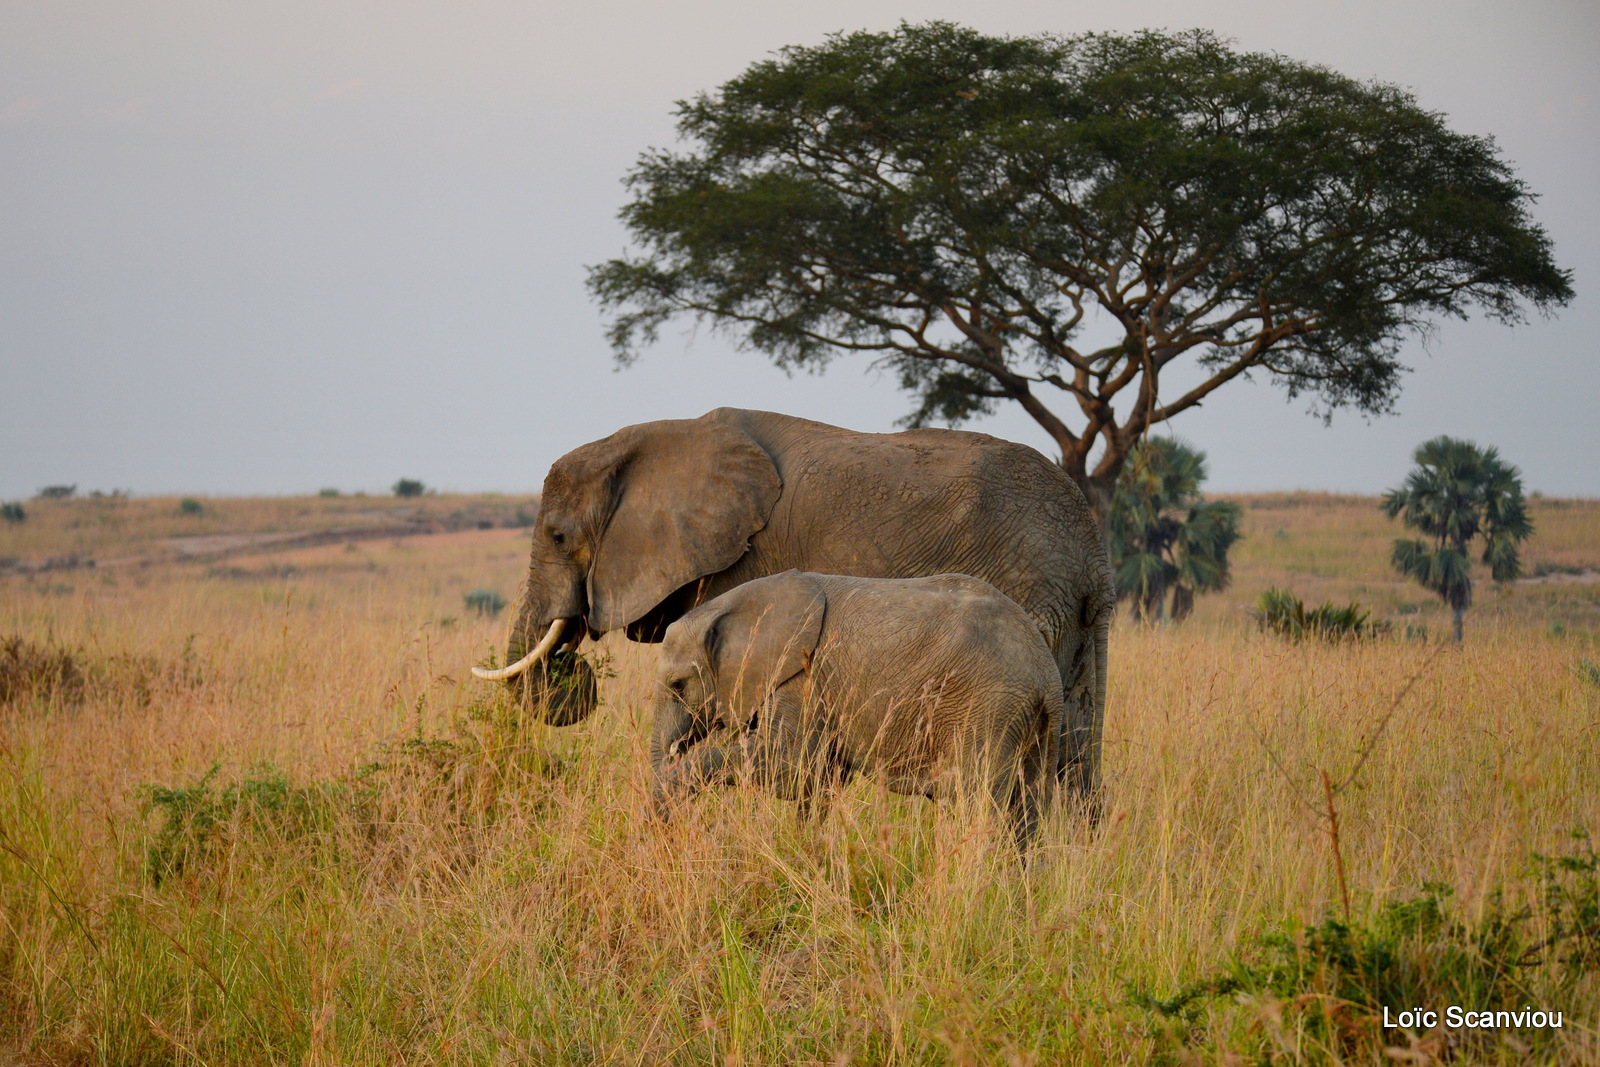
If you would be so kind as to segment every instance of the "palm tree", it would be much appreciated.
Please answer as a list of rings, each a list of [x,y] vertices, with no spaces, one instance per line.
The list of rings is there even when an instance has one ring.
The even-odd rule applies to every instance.
[[[1207,476],[1205,454],[1173,438],[1149,438],[1134,445],[1113,497],[1110,519],[1113,562],[1119,598],[1131,599],[1135,618],[1162,619],[1170,589],[1172,618],[1179,622],[1192,611],[1196,594],[1226,589],[1231,578],[1227,553],[1240,536],[1240,508],[1226,501],[1205,501],[1199,487]]]
[[[1452,610],[1454,641],[1463,641],[1463,614],[1472,601],[1471,565],[1467,546],[1480,535],[1485,539],[1481,561],[1489,565],[1495,582],[1509,582],[1521,574],[1517,545],[1533,533],[1532,521],[1527,517],[1519,469],[1502,461],[1496,448],[1479,448],[1474,442],[1439,436],[1419,446],[1413,455],[1416,465],[1402,485],[1386,493],[1381,508],[1390,519],[1400,516],[1405,526],[1417,531],[1429,540],[1396,539],[1390,559],[1396,570],[1439,595]]]

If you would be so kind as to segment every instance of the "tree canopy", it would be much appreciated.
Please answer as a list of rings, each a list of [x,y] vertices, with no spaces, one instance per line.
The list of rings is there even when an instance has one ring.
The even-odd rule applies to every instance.
[[[1390,557],[1395,570],[1441,596],[1452,611],[1454,640],[1462,641],[1463,615],[1473,600],[1469,545],[1481,535],[1484,541],[1482,559],[1496,582],[1510,582],[1520,575],[1519,543],[1532,534],[1518,468],[1504,462],[1494,447],[1481,448],[1473,442],[1439,436],[1419,446],[1413,455],[1416,465],[1402,485],[1386,493],[1381,506],[1385,514],[1422,534],[1428,540],[1396,539]]]
[[[1263,373],[1325,414],[1343,406],[1381,414],[1397,397],[1402,341],[1474,306],[1508,322],[1571,298],[1570,274],[1554,264],[1550,239],[1528,214],[1533,196],[1487,138],[1457,133],[1403,90],[1274,55],[1239,52],[1209,32],[996,37],[940,22],[832,36],[816,47],[788,47],[718,88],[678,105],[681,151],[647,151],[625,179],[632,198],[621,211],[636,252],[590,268],[589,287],[610,315],[609,336],[620,361],[631,361],[669,319],[687,313],[728,329],[785,368],[819,369],[839,353],[867,352],[893,371],[915,400],[907,424],[958,423],[1015,400],[1044,428],[1103,519],[1128,450],[1146,432],[1239,377]]]

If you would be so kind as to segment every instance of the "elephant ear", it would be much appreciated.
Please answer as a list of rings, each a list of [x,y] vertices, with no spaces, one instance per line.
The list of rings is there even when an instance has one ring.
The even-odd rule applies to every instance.
[[[745,432],[722,422],[704,418],[640,424],[623,436],[611,484],[613,507],[588,575],[589,623],[598,631],[614,630],[638,619],[680,587],[729,567],[748,550],[749,538],[764,528],[783,486],[771,457]]]
[[[812,576],[793,570],[741,585],[727,595],[734,603],[707,630],[708,649],[718,680],[716,688],[727,696],[736,712],[747,715],[755,710],[768,694],[806,668],[819,643],[827,605],[825,591]]]

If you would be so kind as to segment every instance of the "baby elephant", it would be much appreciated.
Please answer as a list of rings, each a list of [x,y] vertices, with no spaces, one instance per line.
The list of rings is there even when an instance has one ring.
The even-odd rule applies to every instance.
[[[874,771],[897,793],[935,797],[963,794],[989,798],[1012,821],[1019,848],[1026,849],[1052,791],[1063,700],[1058,667],[1036,625],[1017,604],[988,583],[962,574],[904,579],[866,579],[791,571],[745,583],[685,614],[667,629],[663,644],[651,748],[655,801],[734,778],[741,770],[807,810],[818,791],[848,781],[857,771]]]

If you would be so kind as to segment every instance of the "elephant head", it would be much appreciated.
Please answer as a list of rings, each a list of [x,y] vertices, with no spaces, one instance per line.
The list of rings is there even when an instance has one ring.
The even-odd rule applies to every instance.
[[[807,669],[818,647],[827,607],[825,592],[813,577],[794,570],[743,584],[681,617],[668,628],[664,637],[651,746],[652,765],[659,771],[667,761],[718,728],[749,724],[769,696],[780,686]]]
[[[658,639],[658,627],[690,605],[697,580],[728,568],[747,551],[749,538],[765,526],[782,487],[771,457],[743,431],[712,418],[641,423],[572,451],[552,465],[544,484],[539,517],[533,533],[528,573],[508,641],[506,670],[477,674],[509,681],[520,698],[541,707],[546,721],[559,726],[580,721],[596,707],[597,691],[591,669],[574,651],[582,638],[625,627],[635,638]]]

